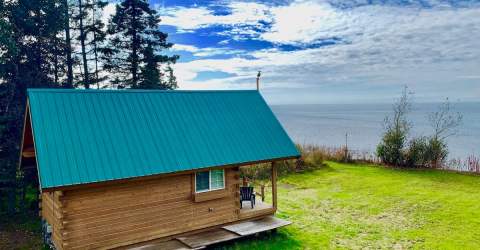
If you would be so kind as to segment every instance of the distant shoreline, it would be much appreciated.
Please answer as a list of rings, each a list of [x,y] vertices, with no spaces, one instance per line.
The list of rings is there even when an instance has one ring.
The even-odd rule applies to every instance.
[[[312,144],[329,147],[341,147],[345,145],[345,133],[347,133],[349,147],[358,151],[364,151],[375,153],[383,128],[383,121],[386,115],[391,115],[391,104],[283,104],[270,106],[288,133],[299,144]],[[448,139],[449,152],[449,159],[466,159],[469,155],[480,155],[480,102],[462,102],[453,104],[454,108],[464,115],[464,120],[457,135]],[[427,114],[436,110],[436,103],[414,103],[412,112],[408,116],[415,125],[411,132],[411,136],[428,135],[431,129],[426,120]]]

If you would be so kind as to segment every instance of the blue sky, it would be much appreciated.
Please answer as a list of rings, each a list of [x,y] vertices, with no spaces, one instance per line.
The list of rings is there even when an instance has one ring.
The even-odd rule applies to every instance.
[[[170,40],[176,44],[170,53],[177,53],[182,57],[175,67],[181,89],[251,89],[255,87],[255,75],[258,70],[262,71],[261,90],[268,102],[274,104],[305,103],[356,103],[389,102],[400,93],[403,85],[407,85],[415,94],[415,100],[421,102],[439,101],[447,97],[453,100],[470,101],[480,100],[480,1],[404,0],[382,1],[360,0],[342,1],[338,0],[224,1],[193,1],[153,0],[150,4],[162,14],[162,30],[169,33]]]

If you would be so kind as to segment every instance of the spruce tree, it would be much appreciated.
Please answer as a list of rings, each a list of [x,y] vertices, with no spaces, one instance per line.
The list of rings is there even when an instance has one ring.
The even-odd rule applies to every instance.
[[[17,187],[16,181],[18,160],[26,99],[26,89],[30,87],[55,87],[55,78],[59,81],[60,64],[55,64],[55,54],[60,46],[59,41],[63,41],[60,37],[64,29],[64,10],[61,3],[57,0],[17,0],[19,1],[0,2],[2,16],[0,24],[1,41],[0,56],[0,151],[0,180],[11,188]],[[15,190],[9,190],[9,211],[13,213],[15,202]]]
[[[64,16],[63,20],[65,37],[65,48],[67,71],[67,80],[64,85],[64,87],[69,88],[73,88],[73,66],[74,62],[72,56],[71,36],[70,33],[70,13],[69,9],[70,9],[69,1],[67,0],[62,0],[62,7]]]
[[[85,30],[84,24],[84,20],[86,17],[86,13],[87,13],[84,8],[84,5],[83,0],[78,0],[78,14],[76,17],[79,23],[78,27],[79,33],[78,40],[80,41],[81,49],[82,64],[83,70],[83,84],[86,90],[90,87],[90,79],[89,81],[90,74],[88,69],[88,65],[86,47],[87,34]]]
[[[159,26],[160,20],[159,16],[155,10],[151,9],[147,1],[143,0],[125,0],[116,6],[116,12],[109,23],[108,32],[110,36],[109,43],[109,48],[105,50],[105,68],[116,75],[123,83],[120,87],[135,88],[161,88],[160,72],[158,72],[158,67],[164,63],[174,63],[178,56],[160,56],[160,52],[164,49],[172,47],[172,43],[167,42],[167,34],[160,31]]]
[[[161,75],[160,71],[158,67],[158,59],[155,55],[152,47],[153,46],[149,45],[144,49],[143,54],[145,65],[141,67],[141,74],[138,86],[138,88],[144,89],[148,89],[161,88],[159,82],[161,82]]]
[[[81,65],[80,75],[82,79],[82,84],[84,88],[88,89],[93,84],[97,84],[98,88],[100,80],[99,77],[99,58],[98,54],[105,37],[104,25],[99,15],[102,9],[106,6],[107,2],[94,0],[76,0],[76,4],[72,6],[74,11],[73,19],[78,35],[75,39],[78,41],[80,49]]]
[[[174,74],[174,71],[170,64],[168,64],[166,70],[167,80],[165,84],[164,83],[164,88],[167,89],[174,89],[178,88],[177,80]]]
[[[87,43],[93,53],[93,71],[92,73],[94,78],[90,81],[98,86],[96,87],[100,89],[100,83],[105,80],[105,77],[100,77],[100,65],[99,67],[100,58],[99,54],[102,52],[102,48],[105,46],[104,43],[106,39],[105,25],[101,19],[102,11],[109,2],[98,0],[93,0],[85,6],[86,10],[90,9],[90,13],[91,19],[89,23],[86,27],[86,32],[93,37]]]

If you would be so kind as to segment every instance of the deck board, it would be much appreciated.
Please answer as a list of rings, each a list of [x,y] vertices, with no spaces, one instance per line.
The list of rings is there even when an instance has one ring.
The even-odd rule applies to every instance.
[[[197,248],[217,243],[239,238],[239,235],[221,228],[216,229],[192,235],[181,237],[175,238],[178,240],[192,248]]]
[[[223,228],[234,233],[244,236],[250,235],[261,232],[266,231],[285,226],[291,224],[291,222],[277,218],[273,216],[269,216],[258,220],[242,222],[222,227]]]
[[[273,216],[269,216],[252,221],[247,221],[239,222],[226,226],[188,235],[178,237],[168,241],[164,241],[154,240],[125,247],[119,248],[118,249],[150,250],[180,250],[203,249],[210,245],[237,239],[246,236],[270,230],[291,224],[291,222],[277,218]]]
[[[243,201],[242,204],[242,208],[240,209],[240,213],[245,213],[262,210],[263,210],[274,207],[272,205],[262,201],[258,199],[257,198],[255,204],[254,208],[251,208],[251,204],[250,201]]]
[[[174,239],[172,240],[160,242],[155,241],[151,241],[145,244],[139,244],[122,248],[117,248],[119,249],[140,250],[189,250],[193,249],[189,247],[177,240]]]

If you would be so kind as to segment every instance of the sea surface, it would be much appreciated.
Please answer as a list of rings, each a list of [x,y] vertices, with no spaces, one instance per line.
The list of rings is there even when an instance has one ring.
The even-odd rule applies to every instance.
[[[340,147],[345,145],[346,133],[349,148],[359,151],[374,153],[378,143],[384,130],[384,117],[392,114],[392,104],[315,104],[313,105],[271,105],[272,109],[288,133],[296,143],[305,144],[314,144],[329,147]],[[480,156],[480,102],[476,103],[452,103],[452,109],[456,112],[460,112],[463,116],[463,121],[457,134],[448,138],[449,159],[457,158],[464,159],[471,155]],[[413,126],[410,136],[429,136],[432,130],[428,121],[428,114],[437,111],[440,103],[415,103],[408,117]]]

